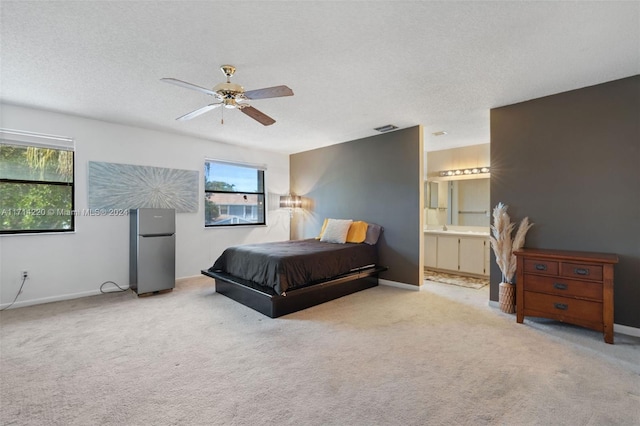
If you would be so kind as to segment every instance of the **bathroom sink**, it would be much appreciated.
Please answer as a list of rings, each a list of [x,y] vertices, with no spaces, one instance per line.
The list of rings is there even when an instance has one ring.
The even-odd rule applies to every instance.
[[[447,229],[446,230],[440,229],[427,229],[426,232],[438,233],[442,234],[463,235],[473,235],[484,236],[488,236],[491,234],[487,231],[483,232],[484,231],[459,230]]]

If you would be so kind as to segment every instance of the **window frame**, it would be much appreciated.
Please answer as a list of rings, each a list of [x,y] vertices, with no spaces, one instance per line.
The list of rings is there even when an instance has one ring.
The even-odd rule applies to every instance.
[[[5,146],[48,149],[71,152],[72,162],[71,182],[56,180],[19,179],[0,176],[0,183],[14,185],[35,185],[49,187],[69,187],[71,192],[71,202],[69,212],[69,228],[16,229],[0,229],[0,236],[15,235],[74,233],[76,228],[75,211],[76,152],[74,138],[57,136],[12,129],[0,128],[0,146]],[[16,210],[16,213],[23,214],[22,210],[37,215],[48,215],[52,209],[28,209],[0,206],[0,213],[4,214],[3,209]]]
[[[245,163],[223,160],[209,158],[205,158],[204,165],[203,181],[204,189],[204,227],[212,229],[218,228],[241,227],[246,227],[267,226],[267,202],[266,179],[266,166],[264,165]],[[256,205],[252,204],[256,208],[257,212],[258,221],[246,223],[233,223],[207,224],[207,209],[206,205],[208,194],[233,194],[245,196],[256,196],[258,201]],[[218,164],[255,170],[258,174],[257,180],[262,181],[262,185],[261,191],[252,192],[244,191],[237,191],[215,190],[207,189],[207,164],[213,165]],[[219,206],[225,209],[228,215],[232,210],[231,205]],[[260,199],[262,199],[262,221],[259,220],[260,216]],[[246,204],[242,210],[246,213]],[[216,179],[220,176],[214,176]]]

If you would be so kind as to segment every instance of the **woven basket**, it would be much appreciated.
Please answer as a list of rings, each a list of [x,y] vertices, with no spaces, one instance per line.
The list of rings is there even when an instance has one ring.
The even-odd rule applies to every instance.
[[[499,306],[501,311],[507,313],[515,313],[516,309],[515,302],[515,285],[507,283],[501,282],[499,285]]]

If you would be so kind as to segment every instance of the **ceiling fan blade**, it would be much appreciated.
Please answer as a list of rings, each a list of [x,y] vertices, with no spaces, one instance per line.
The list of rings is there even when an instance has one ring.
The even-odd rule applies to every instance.
[[[282,86],[277,86],[247,91],[244,92],[244,96],[248,99],[254,100],[257,99],[272,98],[277,97],[292,96],[294,93],[290,88],[285,85],[280,85]]]
[[[182,87],[198,91],[207,94],[215,96],[217,93],[209,89],[186,82],[173,78],[162,78],[161,81],[172,84]]]
[[[189,120],[202,114],[221,106],[223,104],[221,103],[217,103],[215,104],[211,104],[200,108],[196,110],[177,118],[176,120],[181,121]]]
[[[258,110],[251,106],[246,106],[240,110],[245,114],[264,125],[264,126],[268,126],[276,122],[275,120]]]

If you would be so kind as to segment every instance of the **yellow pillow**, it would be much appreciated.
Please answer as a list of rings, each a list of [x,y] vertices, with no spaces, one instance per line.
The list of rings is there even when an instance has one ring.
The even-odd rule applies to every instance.
[[[354,221],[350,226],[347,235],[346,242],[351,243],[361,243],[365,241],[368,224],[363,221]]]
[[[327,226],[328,220],[328,218],[325,218],[319,235],[316,239],[321,239],[324,233]]]

